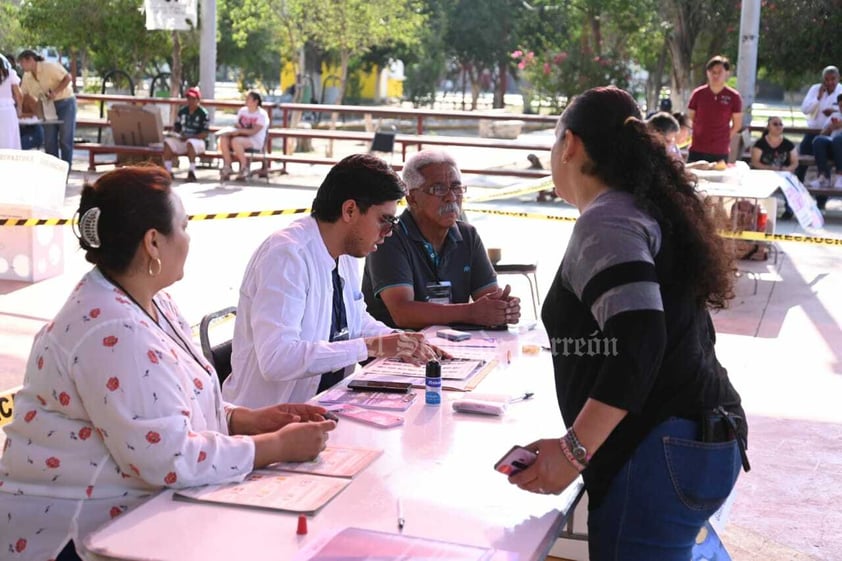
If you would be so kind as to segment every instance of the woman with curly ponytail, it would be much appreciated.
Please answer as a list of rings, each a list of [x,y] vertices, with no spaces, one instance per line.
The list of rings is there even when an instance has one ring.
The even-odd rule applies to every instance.
[[[708,309],[722,309],[733,296],[733,263],[717,234],[709,207],[696,192],[693,178],[665,151],[660,141],[650,133],[632,96],[612,86],[587,90],[572,101],[558,122],[551,161],[556,194],[578,207],[580,215],[541,313],[551,342],[558,400],[568,431],[558,438],[537,441],[529,446],[539,454],[534,465],[510,478],[511,482],[530,492],[559,493],[581,473],[589,496],[589,547],[591,560],[689,560],[696,534],[731,492],[742,464],[748,470],[745,448],[747,430],[739,397],[714,352],[715,333]]]

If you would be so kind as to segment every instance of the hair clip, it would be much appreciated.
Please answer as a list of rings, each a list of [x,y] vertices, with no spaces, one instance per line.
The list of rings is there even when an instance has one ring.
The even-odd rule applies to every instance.
[[[630,115],[625,119],[623,124],[624,126],[629,124],[630,122],[637,121],[637,118],[632,115]]]
[[[81,240],[91,248],[95,249],[101,247],[101,241],[98,234],[98,223],[101,213],[100,207],[91,207],[79,218],[79,230]]]

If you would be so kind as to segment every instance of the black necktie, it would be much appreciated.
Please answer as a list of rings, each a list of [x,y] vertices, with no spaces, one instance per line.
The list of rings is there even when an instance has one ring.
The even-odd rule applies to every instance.
[[[332,317],[330,335],[330,342],[348,339],[347,318],[342,294],[343,286],[343,281],[339,274],[337,265],[332,272],[333,299],[332,297]],[[320,383],[317,392],[321,392],[331,387],[342,380],[344,375],[344,368],[335,371],[326,373],[321,376]]]

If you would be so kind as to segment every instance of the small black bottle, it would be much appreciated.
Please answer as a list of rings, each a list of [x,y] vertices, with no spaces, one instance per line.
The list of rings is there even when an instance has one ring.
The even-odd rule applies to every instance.
[[[431,360],[426,364],[425,381],[425,403],[429,405],[441,405],[441,364],[436,360]]]

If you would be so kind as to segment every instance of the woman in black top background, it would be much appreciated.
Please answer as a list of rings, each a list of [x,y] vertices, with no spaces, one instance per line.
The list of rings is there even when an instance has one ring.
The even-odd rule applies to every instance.
[[[556,194],[579,208],[580,215],[541,314],[551,342],[559,405],[568,431],[563,437],[540,440],[528,445],[539,457],[531,467],[509,478],[528,492],[559,493],[581,473],[589,495],[589,547],[591,560],[689,560],[696,534],[731,492],[739,472],[746,431],[740,399],[714,352],[715,335],[708,308],[723,308],[733,296],[733,264],[716,232],[707,204],[695,192],[693,180],[648,131],[633,97],[617,87],[593,88],[574,99],[559,120],[551,160]]]

